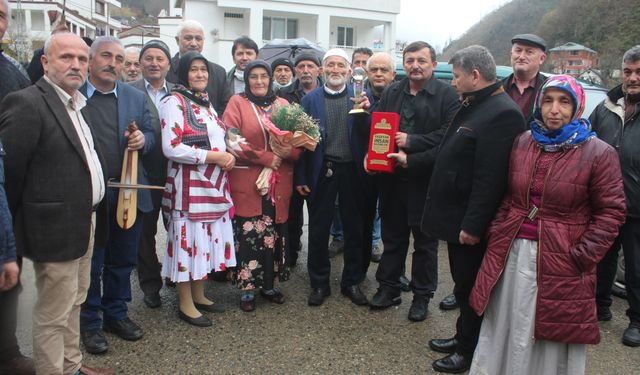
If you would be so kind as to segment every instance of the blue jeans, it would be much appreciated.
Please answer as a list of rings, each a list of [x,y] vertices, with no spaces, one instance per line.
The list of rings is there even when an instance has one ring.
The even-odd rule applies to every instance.
[[[109,229],[107,245],[103,248],[94,248],[91,267],[91,280],[86,300],[81,309],[81,331],[101,329],[103,320],[110,322],[120,321],[128,317],[127,302],[131,302],[131,291],[130,276],[137,263],[137,252],[141,230],[141,221],[140,212],[138,212],[136,221],[130,229],[124,230],[118,226],[115,217],[118,189],[109,188],[106,196],[109,212]]]

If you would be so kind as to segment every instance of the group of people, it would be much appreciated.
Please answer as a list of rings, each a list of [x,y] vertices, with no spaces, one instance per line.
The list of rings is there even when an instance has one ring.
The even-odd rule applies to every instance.
[[[424,321],[438,283],[437,256],[438,240],[446,241],[454,290],[446,304],[460,306],[454,337],[429,340],[429,348],[448,355],[432,363],[435,370],[448,373],[499,374],[584,374],[587,344],[599,343],[599,320],[610,320],[611,291],[619,247],[625,252],[630,325],[623,335],[623,344],[640,347],[640,271],[637,227],[640,192],[635,148],[640,96],[640,46],[632,47],[623,57],[623,80],[587,119],[583,117],[585,91],[570,75],[544,76],[538,72],[546,57],[546,43],[533,33],[513,37],[511,56],[514,74],[497,82],[494,58],[484,46],[469,46],[451,57],[454,77],[451,86],[433,77],[437,54],[427,42],[412,42],[402,52],[406,77],[396,82],[394,57],[360,48],[351,57],[342,49],[329,49],[321,59],[310,53],[268,62],[258,59],[258,44],[244,36],[233,42],[234,67],[229,73],[202,55],[205,37],[202,24],[185,20],[176,35],[179,52],[173,56],[163,41],[150,40],[139,50],[124,49],[119,39],[107,36],[88,42],[62,29],[47,39],[40,59],[43,76],[33,84],[6,55],[0,53],[0,177],[0,327],[0,370],[10,373],[110,374],[114,369],[90,367],[83,363],[79,341],[89,353],[105,353],[109,346],[103,331],[112,332],[124,340],[140,340],[144,330],[128,317],[127,304],[131,299],[130,275],[136,266],[145,304],[151,309],[163,305],[159,293],[164,281],[177,287],[180,320],[202,328],[213,324],[206,313],[221,313],[225,308],[204,292],[207,278],[226,277],[241,290],[238,303],[243,312],[256,310],[256,293],[271,303],[282,304],[287,300],[279,286],[298,259],[305,200],[309,216],[308,269],[310,283],[309,306],[319,306],[331,295],[329,243],[332,223],[341,222],[344,259],[340,290],[352,303],[380,310],[401,303],[401,291],[408,287],[413,294],[408,320]],[[271,135],[268,124],[270,113],[295,102],[318,123],[321,138],[314,151],[304,150]],[[38,295],[33,317],[33,361],[21,354],[15,338],[20,256],[33,260]],[[393,174],[374,173],[365,168],[372,112],[397,112],[400,122],[390,159],[396,166]],[[137,220],[126,230],[117,223],[118,188],[108,186],[123,177],[123,154],[138,151]],[[380,286],[370,299],[360,289],[375,250],[374,225],[378,211],[383,249],[375,276]],[[157,260],[155,239],[160,212],[168,234],[162,264]],[[368,73],[363,94],[356,98],[350,72],[359,65]],[[7,28],[8,3],[0,0],[0,37]],[[403,281],[411,236],[414,249],[408,286]],[[364,114],[349,115],[352,108],[365,109]],[[145,189],[151,184],[165,189]]]

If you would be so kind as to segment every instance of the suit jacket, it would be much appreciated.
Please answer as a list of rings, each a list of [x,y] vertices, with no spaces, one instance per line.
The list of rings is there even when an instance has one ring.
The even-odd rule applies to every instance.
[[[19,254],[38,262],[52,262],[67,261],[79,258],[86,253],[91,230],[92,200],[92,186],[90,172],[80,139],[64,106],[54,88],[43,78],[34,85],[8,95],[0,104],[0,135],[7,153],[5,160],[6,187],[9,204],[14,220],[16,243]],[[104,246],[107,229],[106,210],[101,210],[103,216],[98,217],[96,229],[95,246]],[[99,149],[95,146],[105,173],[106,168]],[[83,116],[90,125],[86,106],[82,111]]]
[[[301,104],[307,114],[319,121],[321,140],[318,144],[314,152],[305,151],[296,165],[294,174],[295,186],[307,185],[311,190],[309,199],[313,200],[315,196],[315,188],[319,177],[323,170],[323,163],[325,155],[325,140],[327,139],[326,124],[326,110],[324,86],[320,86],[303,97]],[[353,159],[360,178],[364,183],[365,175],[363,163],[365,154],[367,149],[366,138],[362,137],[360,132],[355,130],[354,120],[354,116],[349,115],[347,122],[350,146]],[[354,92],[353,85],[348,85],[345,100],[349,100],[349,108],[352,108],[353,103],[349,98],[354,97]],[[371,96],[368,100],[372,101]]]
[[[127,145],[127,139],[123,136],[131,121],[135,121],[139,129],[144,135],[145,139],[145,143],[143,147],[139,152],[140,155],[145,155],[151,151],[156,145],[154,131],[152,123],[150,109],[147,103],[147,96],[129,85],[119,82],[116,87],[118,112],[118,129],[119,149],[121,153],[124,153]],[[138,189],[138,209],[143,212],[150,212],[153,208],[150,191],[147,189]],[[147,174],[142,161],[143,157],[138,157],[138,184],[148,184]],[[79,90],[83,95],[87,96],[87,81]]]
[[[233,90],[230,90],[226,82],[226,72],[223,67],[208,60],[209,72],[209,77],[206,89],[209,96],[210,101],[217,113],[219,118],[221,118],[230,99],[233,94]],[[176,54],[171,60],[171,67],[166,78],[170,82],[177,84],[179,82],[178,75],[179,54]]]
[[[404,150],[408,155],[408,170],[396,169],[395,174],[380,174],[376,176],[379,184],[380,194],[380,211],[382,215],[390,206],[397,204],[397,199],[408,199],[408,225],[420,225],[428,185],[438,146],[449,124],[459,107],[458,95],[451,86],[433,77],[424,86],[414,99],[415,107],[415,115],[413,132],[407,136],[407,145]],[[382,94],[379,102],[376,107],[376,111],[385,112],[394,112],[401,115],[405,99],[404,90],[409,86],[409,79],[405,78],[401,81],[391,84]],[[394,185],[402,181],[408,182],[408,195],[403,197],[397,197]]]
[[[166,178],[167,168],[167,160],[162,151],[161,140],[161,127],[158,110],[148,93],[146,88],[144,78],[130,83],[130,85],[146,94],[147,98],[147,104],[150,110],[152,125],[154,129],[155,143],[155,147],[148,153],[142,156],[142,161],[148,176],[149,183],[153,185],[159,185],[164,186]],[[166,81],[167,90],[170,93],[176,85],[170,82]]]
[[[422,231],[451,243],[459,243],[459,234],[461,230],[479,237],[483,237],[489,224],[493,217],[506,190],[509,159],[514,138],[525,129],[524,118],[519,108],[503,90],[500,81],[485,88],[466,95],[460,109],[454,117],[440,145],[430,182],[421,227]]]

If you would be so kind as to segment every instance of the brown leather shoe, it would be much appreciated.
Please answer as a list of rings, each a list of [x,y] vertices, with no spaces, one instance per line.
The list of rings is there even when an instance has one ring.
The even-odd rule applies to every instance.
[[[18,356],[6,361],[0,365],[0,374],[25,375],[34,375],[36,374],[34,362],[31,358],[21,355]]]
[[[95,368],[89,367],[83,364],[79,371],[81,373],[79,374],[90,375],[114,375],[116,371],[112,368]]]

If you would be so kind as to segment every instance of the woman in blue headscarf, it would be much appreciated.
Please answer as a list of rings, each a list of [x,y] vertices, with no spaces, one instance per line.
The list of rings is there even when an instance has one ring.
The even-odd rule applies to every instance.
[[[600,339],[595,303],[596,265],[612,244],[625,217],[625,200],[618,157],[615,150],[595,136],[587,119],[581,118],[585,100],[584,90],[570,75],[550,76],[537,94],[531,130],[520,135],[514,142],[510,163],[508,191],[488,231],[488,247],[470,298],[470,304],[477,314],[485,316],[471,367],[471,374],[584,374],[587,344],[597,344]]]

